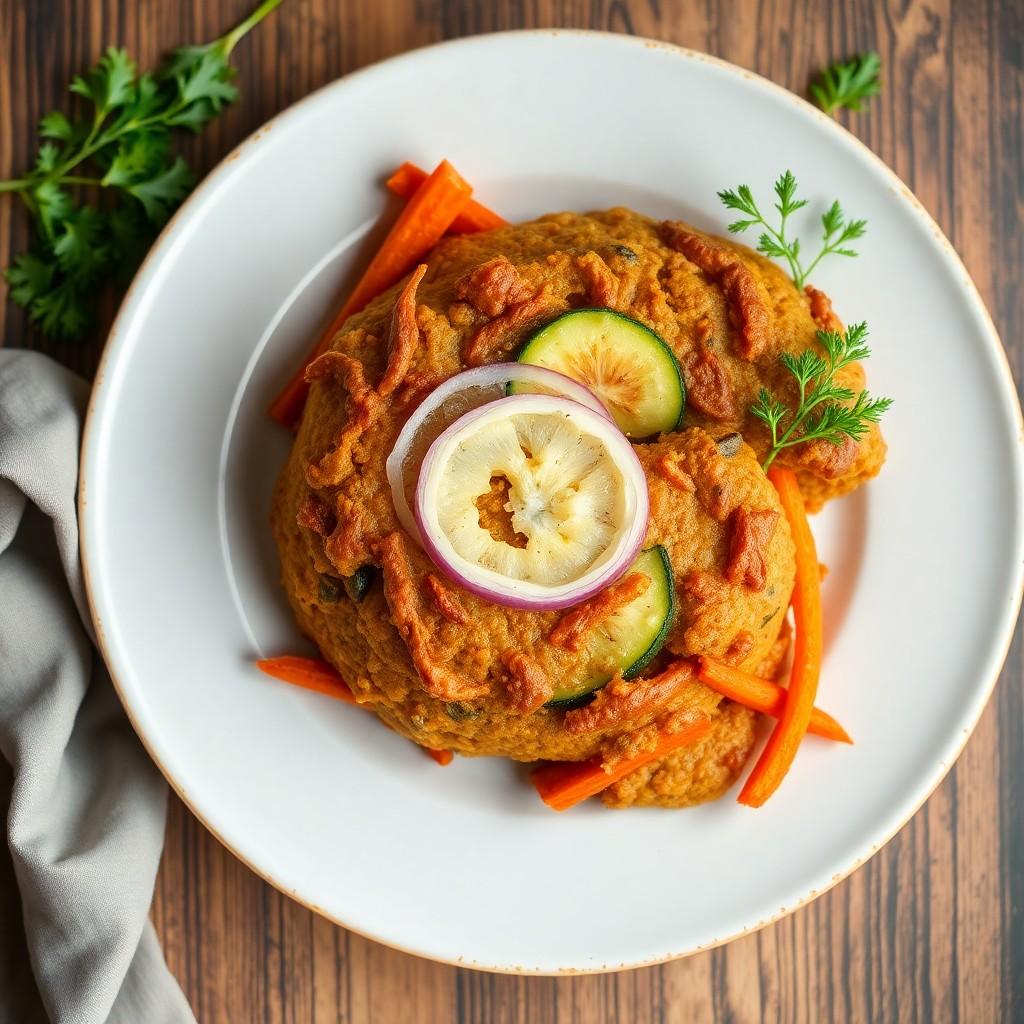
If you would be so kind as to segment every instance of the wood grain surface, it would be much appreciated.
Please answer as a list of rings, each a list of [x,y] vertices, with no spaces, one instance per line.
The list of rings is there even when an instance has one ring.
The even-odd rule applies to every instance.
[[[721,1021],[1024,1021],[1024,676],[1018,636],[993,699],[956,767],[919,813],[870,863],[815,903],[772,926],[717,950],[664,966],[600,977],[532,979],[487,975],[434,964],[386,949],[325,922],[269,887],[219,845],[176,800],[172,804],[153,913],[169,961],[201,1022],[489,1022],[537,1024]],[[785,0],[287,0],[282,8],[236,51],[243,99],[184,148],[195,166],[205,171],[262,121],[327,81],[384,57],[446,38],[504,29],[559,26],[628,32],[663,39],[716,54],[802,93],[813,70],[836,58],[874,47],[885,61],[885,87],[866,112],[841,118],[911,186],[960,251],[998,325],[1018,379],[1024,351],[1024,6],[1020,0],[850,0],[822,4]],[[173,45],[215,37],[247,12],[250,0],[0,0],[0,178],[28,167],[36,145],[35,124],[44,112],[65,102],[69,77],[93,62],[108,43],[124,45],[146,65]],[[32,333],[18,309],[0,303],[0,336],[6,344],[40,348],[87,375],[96,365],[103,331],[86,347],[55,346]],[[27,242],[27,221],[13,201],[0,201],[0,265]]]

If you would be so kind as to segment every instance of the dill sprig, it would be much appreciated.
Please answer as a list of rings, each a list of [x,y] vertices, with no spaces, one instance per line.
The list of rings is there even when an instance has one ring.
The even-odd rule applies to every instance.
[[[822,214],[822,247],[806,267],[802,262],[800,239],[787,233],[789,217],[807,205],[807,200],[796,198],[797,181],[791,171],[786,170],[773,185],[776,198],[774,207],[779,216],[778,226],[771,224],[761,211],[748,185],[741,185],[734,189],[719,191],[718,197],[727,208],[742,213],[743,217],[729,224],[727,229],[732,233],[740,233],[754,227],[763,229],[758,239],[757,250],[768,257],[784,260],[797,287],[803,288],[812,272],[825,257],[831,255],[854,257],[858,255],[849,244],[865,235],[867,221],[862,219],[847,220],[838,199]]]
[[[860,441],[871,423],[877,423],[893,401],[887,398],[873,398],[864,389],[855,395],[852,390],[836,383],[835,376],[845,367],[869,357],[870,350],[866,343],[868,328],[864,322],[852,325],[846,332],[818,330],[816,336],[826,355],[808,349],[796,356],[785,352],[779,359],[797,383],[798,401],[794,411],[763,387],[750,412],[769,428],[771,447],[763,463],[766,470],[781,450],[794,445],[819,439],[835,445],[840,445],[845,437]]]

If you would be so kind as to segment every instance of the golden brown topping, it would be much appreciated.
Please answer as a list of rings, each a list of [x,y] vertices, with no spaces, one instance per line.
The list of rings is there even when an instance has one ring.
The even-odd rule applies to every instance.
[[[821,329],[831,331],[843,331],[843,325],[838,316],[834,313],[831,301],[828,295],[808,284],[805,288],[805,292],[808,297],[811,317]]]
[[[425,585],[433,603],[445,618],[458,625],[466,626],[471,622],[470,617],[458,599],[449,588],[437,575],[430,573],[425,577]]]
[[[369,561],[371,556],[366,528],[365,515],[360,506],[344,495],[338,495],[338,515],[336,527],[326,539],[324,545],[324,553],[334,566],[344,575],[349,575],[359,566]]]
[[[614,307],[618,297],[618,279],[605,262],[596,252],[590,251],[576,258],[576,263],[586,288],[589,302],[593,305],[604,307]]]
[[[392,314],[388,343],[388,361],[385,373],[377,388],[378,394],[383,397],[393,393],[404,380],[411,364],[412,358],[419,341],[419,331],[416,320],[416,290],[427,270],[427,264],[421,264],[414,271],[396,301]]]
[[[719,420],[732,420],[736,414],[736,406],[729,377],[711,348],[701,345],[687,355],[682,362],[688,400],[692,406],[709,417]]]
[[[724,575],[732,583],[744,583],[750,590],[759,591],[764,589],[767,577],[766,550],[775,530],[780,513],[768,509],[749,512],[741,507],[734,510],[729,561]]]
[[[325,537],[332,533],[336,526],[336,518],[334,513],[325,502],[313,493],[308,493],[299,508],[296,519],[297,524],[316,533],[321,537]]]
[[[730,315],[739,334],[738,354],[745,360],[755,360],[767,351],[771,340],[771,318],[767,297],[762,286],[736,253],[719,245],[679,222],[665,222],[662,226],[662,236],[666,243],[681,253],[709,277],[719,284],[730,306]]]
[[[674,663],[656,677],[628,682],[617,676],[600,691],[592,702],[584,707],[565,712],[564,729],[574,734],[598,731],[623,724],[662,707],[694,680],[695,674],[690,662],[682,660]]]
[[[309,364],[305,372],[305,380],[309,383],[328,378],[338,379],[344,384],[352,400],[357,403],[363,401],[371,389],[366,379],[364,366],[360,361],[345,353],[333,350],[324,353]]]
[[[464,360],[468,366],[477,366],[489,361],[494,354],[511,348],[518,340],[518,332],[531,321],[552,310],[557,300],[543,288],[536,296],[510,306],[502,314],[482,325],[474,334],[465,349]]]
[[[646,592],[652,582],[645,573],[636,572],[628,574],[614,584],[588,600],[573,608],[562,617],[549,634],[549,642],[553,645],[578,653],[583,647],[586,634],[600,623]]]
[[[682,592],[689,597],[699,606],[717,602],[722,593],[724,585],[721,577],[713,572],[702,570],[694,570],[686,574],[682,581]]]
[[[684,471],[670,453],[666,453],[659,458],[655,466],[657,473],[674,487],[686,493],[692,493],[696,490],[692,477]]]
[[[502,662],[508,673],[505,683],[505,698],[510,708],[515,712],[521,714],[529,714],[541,707],[551,696],[551,684],[543,670],[535,663],[520,652],[509,648],[501,656]]]
[[[474,682],[461,676],[435,657],[430,641],[431,631],[422,618],[421,605],[408,549],[408,540],[402,531],[395,531],[384,538],[378,546],[383,578],[384,593],[392,614],[392,621],[406,645],[413,663],[428,694],[442,701],[472,700],[485,694],[488,686]]]
[[[823,439],[807,442],[794,446],[787,460],[805,470],[828,479],[836,479],[846,474],[851,468],[858,455],[859,443],[852,438],[845,435],[840,444],[833,444]]]
[[[489,317],[501,316],[511,305],[527,301],[532,297],[530,289],[519,272],[505,256],[500,255],[479,266],[458,280],[455,285],[455,291],[458,298],[468,302],[483,314]]]
[[[725,661],[731,665],[739,665],[747,658],[753,649],[755,642],[755,637],[748,631],[744,630],[737,633],[725,653]]]

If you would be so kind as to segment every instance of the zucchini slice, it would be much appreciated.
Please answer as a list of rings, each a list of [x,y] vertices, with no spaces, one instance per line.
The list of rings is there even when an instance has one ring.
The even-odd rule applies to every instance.
[[[664,644],[672,625],[675,610],[674,581],[667,551],[659,545],[642,552],[627,572],[643,572],[651,578],[651,584],[641,596],[598,625],[592,632],[582,655],[578,673],[557,686],[547,707],[565,709],[582,705],[591,692],[605,685],[620,669],[625,679],[633,678],[646,668]]]
[[[685,408],[685,387],[678,362],[670,349],[656,333],[637,321],[607,308],[573,310],[565,313],[536,332],[519,351],[519,361],[552,369],[584,384],[604,401],[619,427],[628,437],[642,439],[675,430],[681,421]]]

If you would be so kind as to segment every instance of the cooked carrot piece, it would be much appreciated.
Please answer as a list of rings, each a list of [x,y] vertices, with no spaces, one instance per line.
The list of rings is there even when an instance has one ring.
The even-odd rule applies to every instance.
[[[452,762],[454,754],[449,750],[442,750],[430,748],[422,748],[436,763],[442,766],[447,766]]]
[[[676,732],[663,734],[653,750],[619,762],[609,771],[604,770],[600,757],[582,762],[554,762],[538,768],[532,775],[532,782],[545,804],[557,811],[564,811],[602,791],[640,767],[659,759],[684,746],[692,744],[706,735],[710,729],[710,721],[702,717]]]
[[[781,715],[763,751],[741,790],[737,801],[751,807],[761,806],[776,790],[789,770],[810,723],[820,674],[823,646],[819,571],[815,545],[795,474],[789,469],[773,465],[767,473],[779,495],[794,540],[796,571],[792,603],[795,625],[794,655],[790,681]]]
[[[415,265],[420,262],[442,237],[469,199],[472,189],[447,161],[443,161],[416,190],[349,297],[320,338],[315,347],[270,407],[270,416],[283,425],[293,429],[300,416],[309,390],[305,377],[306,367],[329,347],[332,339],[348,317],[362,309],[368,302],[394,284]]]
[[[701,664],[698,678],[716,692],[750,709],[776,718],[780,717],[785,705],[787,693],[786,689],[773,682],[729,666],[707,656],[700,658]],[[832,716],[814,706],[807,732],[829,739],[846,743],[854,742],[843,727]]]
[[[452,222],[449,231],[456,234],[473,233],[489,230],[506,225],[507,221],[496,213],[471,198]],[[386,180],[386,187],[395,194],[404,198],[411,198],[421,183],[428,177],[424,170],[412,163],[406,161]]]
[[[297,656],[282,656],[256,661],[257,667],[266,674],[280,680],[353,704],[357,703],[349,687],[333,667],[324,660]]]

